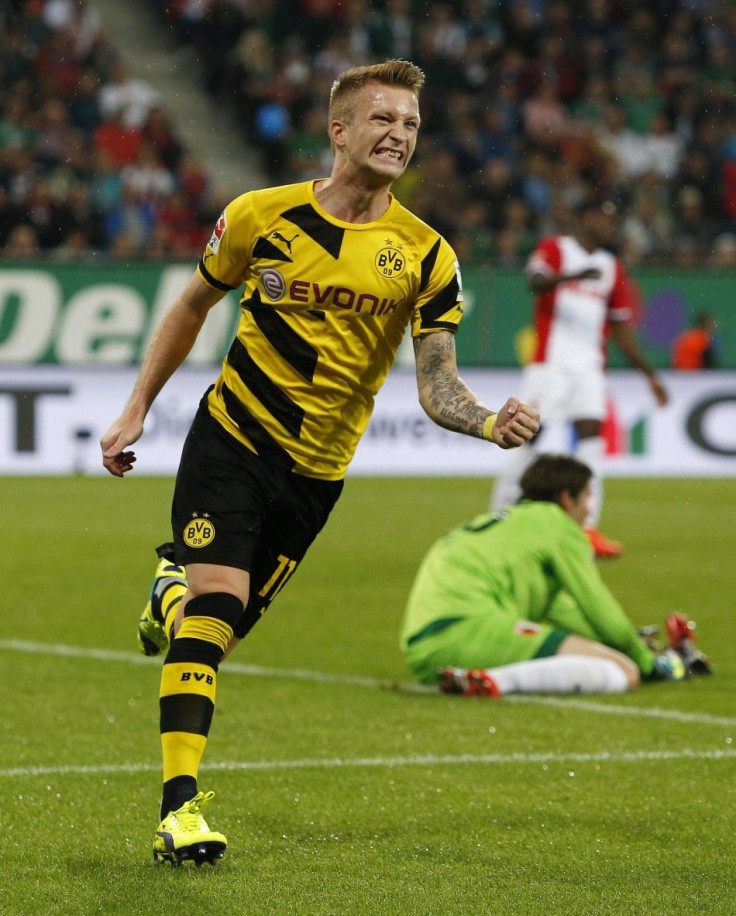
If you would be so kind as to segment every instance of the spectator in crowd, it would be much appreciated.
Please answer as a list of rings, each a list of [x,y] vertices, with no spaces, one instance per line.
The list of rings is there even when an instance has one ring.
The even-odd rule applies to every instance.
[[[726,232],[716,237],[713,243],[712,253],[709,264],[712,267],[719,270],[736,268],[736,235]]]
[[[52,169],[63,161],[67,143],[67,138],[70,132],[70,116],[68,108],[59,96],[51,96],[45,103],[40,113],[39,120],[39,129],[34,149],[36,161]]]
[[[67,237],[67,244],[70,237],[76,238],[72,233],[79,233],[86,240],[86,244],[89,249],[100,250],[104,244],[103,219],[102,211],[93,203],[89,185],[82,181],[77,181],[69,186],[67,193],[67,209],[69,220],[69,231]]]
[[[68,110],[71,123],[83,132],[86,138],[90,138],[102,120],[102,114],[99,99],[99,77],[93,69],[87,68],[80,72],[73,97],[68,101]]]
[[[20,260],[37,257],[41,254],[36,232],[34,228],[27,224],[20,223],[11,230],[3,247],[2,254],[4,258]]]
[[[123,168],[121,175],[123,182],[133,190],[139,198],[155,205],[172,195],[176,189],[176,183],[170,171],[163,166],[153,146],[147,143],[142,142],[138,156],[134,161]]]
[[[93,256],[93,252],[87,235],[80,228],[72,228],[68,234],[64,237],[60,245],[55,248],[52,253],[54,261],[61,263],[68,263],[86,260]]]
[[[158,210],[158,219],[155,224],[151,241],[157,245],[163,244],[164,238],[171,257],[184,257],[198,245],[203,247],[210,235],[203,233],[198,216],[197,208],[183,189],[177,189]]]
[[[93,140],[93,146],[95,150],[103,150],[109,154],[117,168],[122,168],[136,161],[140,152],[142,141],[141,129],[125,123],[124,112],[121,108],[109,110],[94,133]]]
[[[99,103],[103,117],[108,118],[112,116],[120,115],[124,126],[138,131],[143,127],[149,112],[159,101],[158,94],[148,82],[144,80],[131,78],[123,64],[118,60],[114,64],[108,77],[99,90]]]
[[[86,0],[46,0],[43,10],[43,20],[53,31],[62,31],[72,36],[75,56],[80,59],[84,58],[90,51],[95,41],[99,38],[101,30],[100,12]]]
[[[211,227],[212,212],[205,199],[210,191],[208,180],[194,159],[186,156],[157,94],[145,80],[130,78],[102,26],[98,12],[84,0],[17,0],[0,15],[4,28],[0,32],[0,241],[9,257],[37,251],[70,261],[96,251],[118,256],[141,256],[157,222],[176,208],[168,205],[178,190],[184,193],[192,220],[177,237],[177,253],[189,257],[201,249],[203,236]],[[191,247],[181,249],[187,238]]]
[[[700,312],[696,317],[693,327],[680,333],[673,343],[671,350],[671,364],[674,369],[685,371],[692,371],[715,368],[717,361],[717,349],[715,335],[716,322],[714,316],[707,312]]]
[[[495,237],[490,260],[514,247],[505,204],[510,197],[522,197],[530,209],[530,230],[546,234],[557,214],[560,183],[613,199],[642,223],[641,187],[656,184],[657,213],[670,213],[671,228],[652,244],[636,244],[637,264],[711,264],[716,236],[736,231],[736,20],[727,3],[630,4],[601,0],[490,4],[484,0],[438,0],[418,9],[408,0],[278,2],[274,0],[151,0],[176,44],[191,43],[200,62],[203,86],[223,108],[233,104],[236,122],[251,143],[256,137],[266,172],[277,182],[297,181],[324,174],[324,148],[310,125],[310,111],[323,105],[336,69],[391,56],[415,59],[429,75],[423,120],[426,147],[447,150],[454,167],[445,198],[460,184],[466,198],[477,192],[485,198],[488,226]],[[132,78],[119,58],[92,2],[85,0],[15,0],[4,13],[0,35],[0,182],[19,209],[35,177],[71,167],[77,179],[96,182],[99,147],[109,150],[121,167],[136,165],[145,141],[152,144],[177,188],[183,149],[168,123],[164,103],[146,81]],[[418,180],[439,188],[432,155],[423,155],[395,193],[414,192]],[[438,215],[452,236],[463,221],[460,198]],[[501,180],[497,160],[505,161],[509,174]],[[85,155],[92,164],[84,176]]]
[[[161,163],[171,172],[175,172],[180,163],[183,153],[182,145],[177,138],[169,117],[165,109],[159,105],[154,105],[149,110],[141,131],[143,141],[151,146],[155,151]]]
[[[3,248],[9,235],[14,227],[20,222],[20,213],[11,200],[5,188],[0,183],[0,248]]]
[[[624,261],[630,266],[635,266],[647,261],[655,264],[663,262],[672,251],[673,216],[669,207],[663,205],[656,183],[642,182],[638,187],[621,227],[621,254]]]
[[[561,101],[557,80],[548,76],[543,78],[524,103],[521,110],[524,133],[531,143],[539,147],[552,151],[556,150],[561,142],[572,132],[573,128],[568,110]]]
[[[118,204],[122,193],[122,183],[121,174],[109,152],[104,149],[98,149],[93,151],[91,158],[91,167],[89,184],[90,200],[101,212],[106,212]]]
[[[152,234],[156,219],[155,210],[151,201],[147,200],[131,185],[123,181],[121,197],[117,205],[110,209],[106,215],[104,229],[108,245],[112,248],[118,235],[125,235],[129,240],[134,250],[142,254]]]
[[[691,186],[684,186],[674,202],[675,226],[674,238],[675,252],[689,247],[694,253],[697,260],[706,259],[711,246],[711,240],[714,234],[714,228],[709,219],[705,209],[703,195],[697,187]]]
[[[410,0],[386,0],[383,10],[376,13],[372,19],[371,40],[372,52],[379,56],[404,59],[408,58],[412,55],[415,45],[415,21],[412,15]]]
[[[656,176],[669,181],[676,177],[682,152],[682,140],[671,130],[668,115],[664,112],[658,111],[652,114],[649,124],[649,128],[643,139],[644,153],[648,163],[647,171],[653,172]]]
[[[621,105],[610,103],[604,113],[604,126],[596,132],[597,141],[602,150],[610,156],[615,165],[621,183],[629,186],[644,175],[649,165],[649,160],[642,137],[627,126],[625,111]]]
[[[65,202],[56,199],[52,191],[52,187],[48,178],[39,177],[33,183],[24,201],[25,220],[35,231],[37,242],[40,248],[44,250],[50,250],[60,243],[71,227],[71,218],[68,206]]]

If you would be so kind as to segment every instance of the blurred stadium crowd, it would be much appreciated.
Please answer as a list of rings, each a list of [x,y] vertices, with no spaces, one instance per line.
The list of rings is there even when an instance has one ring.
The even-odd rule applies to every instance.
[[[273,184],[327,175],[331,160],[325,125],[326,104],[332,79],[346,67],[391,57],[409,57],[427,72],[422,101],[423,135],[415,161],[395,187],[396,196],[451,240],[461,259],[520,267],[540,235],[564,230],[578,202],[592,194],[614,200],[621,209],[620,252],[629,264],[736,267],[736,4],[715,0],[448,0],[437,2],[338,0],[149,0],[170,37],[171,53],[189,53],[199,62],[203,89],[216,107],[230,106],[245,137],[261,150],[264,170]],[[154,88],[127,74],[91,0],[10,0],[0,38],[0,245],[4,256],[27,256],[39,250],[67,260],[96,251],[117,259],[188,257],[199,253],[222,206],[208,180],[205,163],[183,147]]]
[[[204,247],[223,204],[211,198],[205,167],[182,145],[172,127],[164,99],[144,80],[134,79],[126,72],[117,49],[105,30],[93,0],[12,0],[0,16],[0,246],[4,257],[24,258],[50,254],[57,260],[76,260],[100,252],[113,259],[189,257]]]

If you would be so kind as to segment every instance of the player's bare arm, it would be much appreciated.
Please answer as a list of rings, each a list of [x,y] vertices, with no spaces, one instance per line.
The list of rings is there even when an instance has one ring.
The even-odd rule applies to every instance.
[[[478,438],[489,438],[488,431],[490,425],[490,440],[502,448],[516,447],[530,440],[539,430],[539,413],[534,409],[513,397],[497,412],[487,408],[458,376],[454,337],[449,331],[437,331],[414,340],[417,381],[420,404],[430,418],[444,428]],[[496,413],[496,421],[489,425]]]
[[[531,275],[528,280],[528,284],[529,288],[535,295],[546,292],[565,282],[572,281],[592,279],[599,279],[601,275],[601,271],[596,268],[587,268],[575,273],[571,273],[549,274],[541,272],[536,272]]]
[[[633,333],[627,322],[623,321],[611,322],[611,336],[630,364],[643,372],[646,376],[653,394],[659,406],[665,406],[669,400],[668,392],[659,380],[653,368],[641,352],[637,344]]]
[[[196,272],[181,294],[168,309],[148,345],[135,385],[123,411],[100,440],[103,456],[103,465],[112,475],[121,477],[131,470],[136,459],[134,453],[126,448],[142,436],[145,417],[159,392],[190,351],[201,329],[209,309],[221,299],[224,293],[209,287]]]

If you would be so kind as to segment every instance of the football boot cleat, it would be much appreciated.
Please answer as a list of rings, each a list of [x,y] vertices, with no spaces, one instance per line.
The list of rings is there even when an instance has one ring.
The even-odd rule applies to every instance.
[[[198,866],[205,862],[213,865],[222,858],[227,847],[227,839],[220,833],[211,831],[201,811],[214,796],[214,792],[198,792],[195,797],[167,815],[160,824],[155,836],[153,846],[154,862],[169,862],[173,865],[180,865],[185,861],[192,861]]]
[[[695,623],[684,615],[680,613],[674,613],[667,616],[666,625],[670,646],[682,656],[689,674],[711,674],[713,669],[710,661],[707,657],[696,645],[697,636]]]

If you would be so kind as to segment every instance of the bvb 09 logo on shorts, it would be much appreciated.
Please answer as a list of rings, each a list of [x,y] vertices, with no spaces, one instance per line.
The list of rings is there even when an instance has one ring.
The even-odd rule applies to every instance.
[[[211,521],[205,517],[194,517],[185,527],[183,533],[183,539],[186,545],[192,548],[200,548],[208,546],[214,539],[215,535],[215,528]]]

